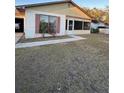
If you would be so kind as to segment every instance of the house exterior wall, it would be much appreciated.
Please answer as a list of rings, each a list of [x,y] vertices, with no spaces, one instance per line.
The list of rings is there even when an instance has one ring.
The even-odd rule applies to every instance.
[[[57,33],[57,35],[75,34],[89,34],[90,32],[90,30],[79,30],[67,31],[65,28],[66,19],[81,20],[87,22],[91,22],[90,17],[88,16],[79,9],[73,5],[72,4],[64,3],[62,4],[57,4],[42,6],[34,7],[26,8],[25,13],[25,21],[24,26],[25,24],[24,29],[26,39],[27,38],[33,38],[41,36],[39,33],[39,35],[35,35],[37,34],[35,30],[36,30],[35,21],[35,15],[38,14],[48,15],[60,17],[60,33]],[[77,18],[72,18],[75,17]],[[67,17],[68,16],[70,17]]]
[[[29,8],[30,9],[26,9],[25,14],[25,25],[24,30],[26,39],[27,38],[34,38],[38,36],[36,36],[36,32],[35,29],[36,31],[35,26],[35,15],[37,14],[41,14],[55,16],[60,17],[60,33],[56,34],[59,35],[65,35],[65,15],[56,14],[52,13],[44,12],[33,10]]]
[[[61,4],[56,4],[43,6],[31,7],[29,8],[35,11],[39,11],[52,13],[66,15],[73,16],[82,17],[80,18],[90,19],[90,17],[88,16],[75,6],[71,4],[65,3]]]

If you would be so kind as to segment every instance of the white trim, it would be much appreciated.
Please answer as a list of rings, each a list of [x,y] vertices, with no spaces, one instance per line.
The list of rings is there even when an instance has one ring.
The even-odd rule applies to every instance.
[[[82,19],[78,18],[68,17],[65,18],[68,19],[80,21],[91,22],[91,20]]]
[[[66,33],[66,34],[70,33],[68,34],[75,34],[73,33],[74,29],[74,20],[73,19],[67,19],[68,21]],[[71,20],[73,22],[72,26],[72,30],[69,30],[69,21]]]
[[[82,22],[82,29],[84,29],[84,22]]]
[[[74,19],[73,21],[72,32],[74,29]]]

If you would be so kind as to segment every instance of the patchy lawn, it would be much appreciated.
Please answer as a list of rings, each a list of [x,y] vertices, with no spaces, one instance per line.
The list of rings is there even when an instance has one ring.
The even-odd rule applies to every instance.
[[[96,34],[93,34],[89,35],[82,35],[80,36],[85,37],[88,39],[69,43],[66,43],[51,45],[37,47],[18,49],[16,49],[16,60],[15,64],[16,82],[16,93],[108,93],[109,81],[108,82],[109,76],[109,41],[108,43],[109,38],[108,35]]]

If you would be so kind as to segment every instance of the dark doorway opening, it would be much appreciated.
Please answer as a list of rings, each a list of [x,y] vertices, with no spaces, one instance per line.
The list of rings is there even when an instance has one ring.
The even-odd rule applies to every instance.
[[[22,32],[20,33],[24,32],[24,19],[22,18],[15,18],[15,32]]]

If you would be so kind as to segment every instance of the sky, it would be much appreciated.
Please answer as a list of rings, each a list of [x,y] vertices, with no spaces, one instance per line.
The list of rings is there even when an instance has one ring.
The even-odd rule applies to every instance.
[[[82,7],[95,8],[104,8],[109,5],[109,0],[73,0],[75,3]],[[61,0],[16,0],[16,5],[30,4],[37,3],[49,2],[56,1],[63,1]]]

